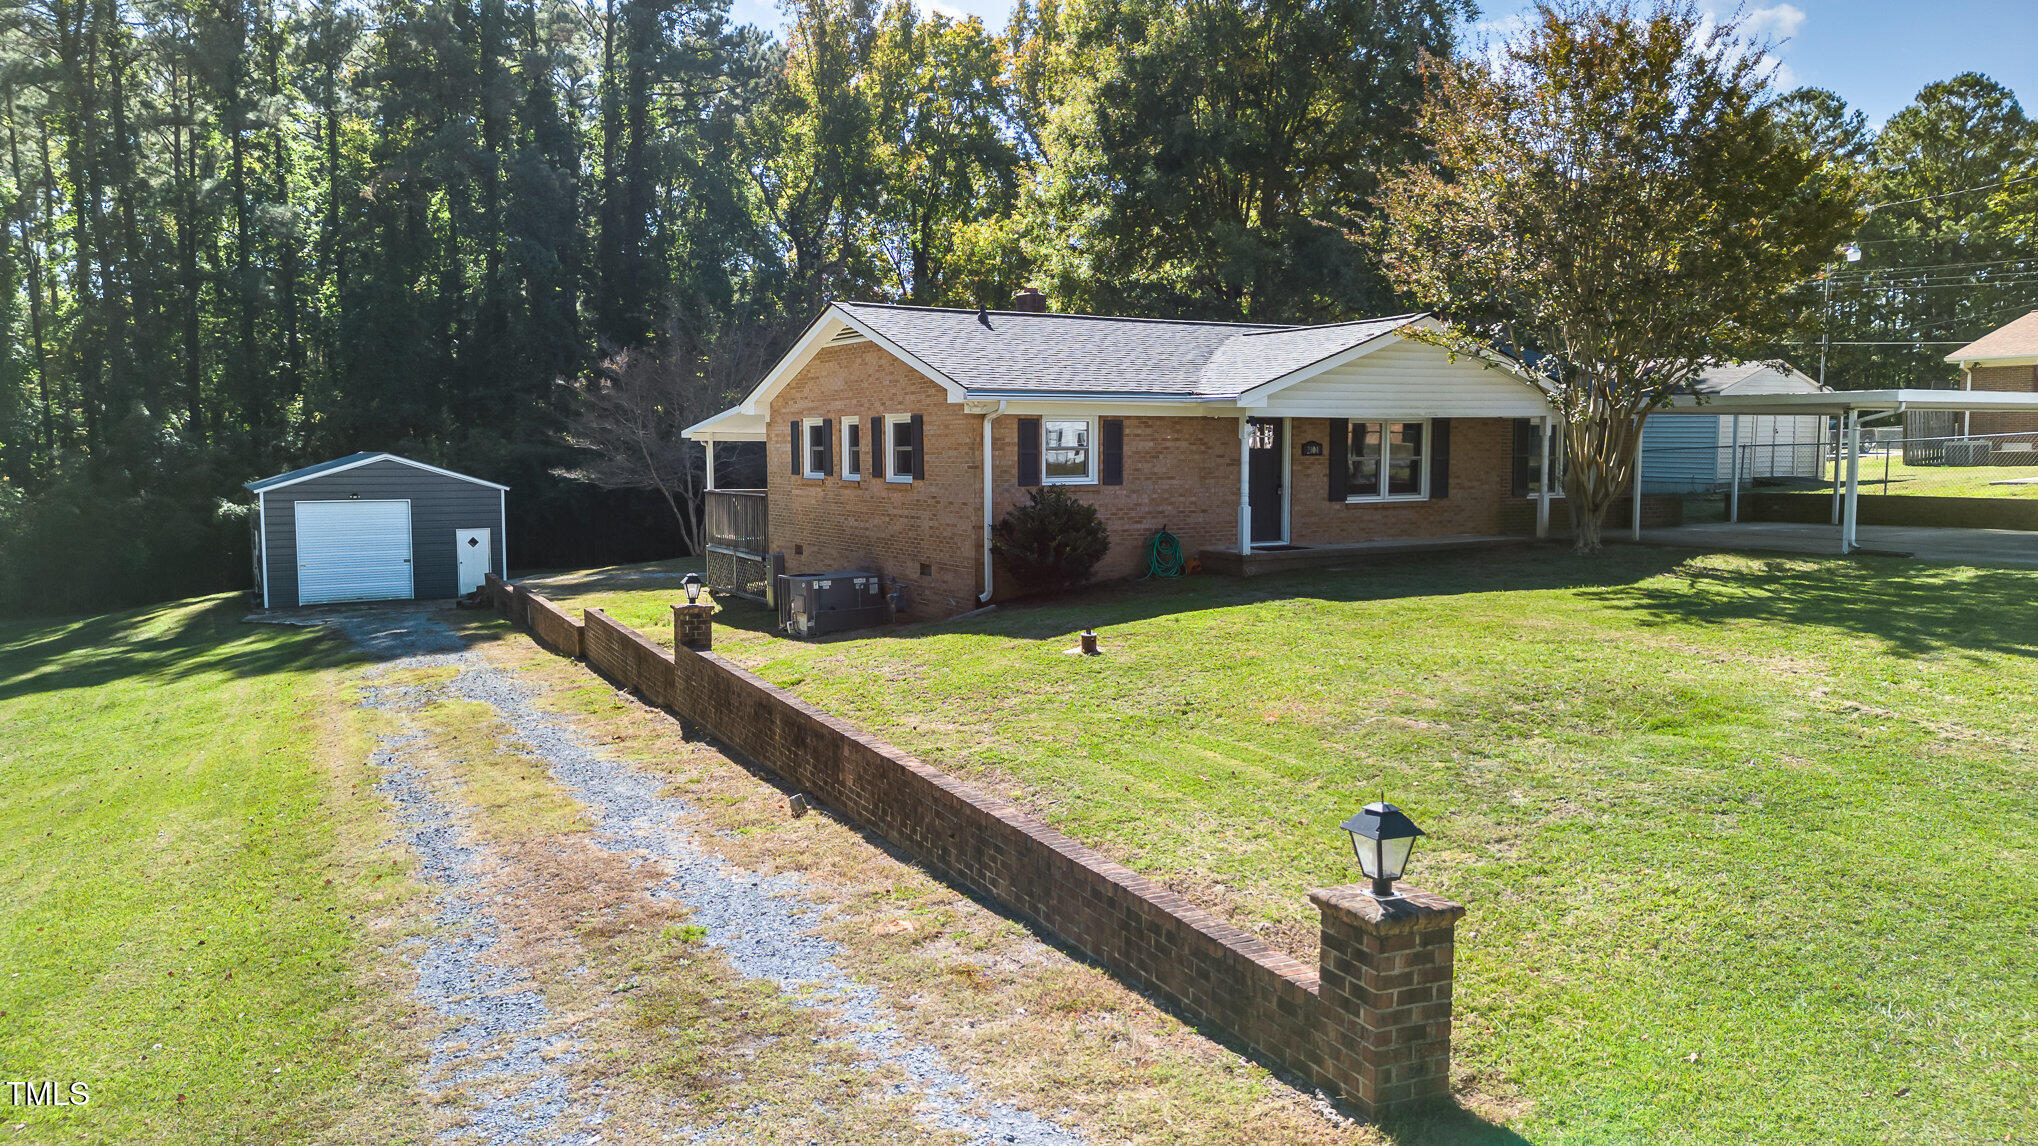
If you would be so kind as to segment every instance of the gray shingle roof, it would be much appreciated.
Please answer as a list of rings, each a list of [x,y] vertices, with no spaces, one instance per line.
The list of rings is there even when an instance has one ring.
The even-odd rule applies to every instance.
[[[2038,311],[2033,311],[1988,333],[1947,356],[1947,361],[1954,362],[1977,360],[1983,361],[1993,358],[2020,358],[2038,356]]]
[[[1325,326],[1292,326],[1163,320],[1046,313],[913,307],[870,303],[840,303],[843,309],[888,341],[976,395],[1118,395],[1199,399],[1230,397],[1408,324],[1421,316],[1414,314]]]

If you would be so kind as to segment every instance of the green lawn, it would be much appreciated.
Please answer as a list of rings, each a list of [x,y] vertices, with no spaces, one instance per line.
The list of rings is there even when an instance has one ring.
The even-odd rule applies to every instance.
[[[359,740],[342,687],[340,646],[310,629],[242,624],[239,599],[213,598],[80,621],[0,624],[0,863],[9,880],[0,904],[0,1079],[84,1084],[90,1103],[62,1109],[0,1104],[0,1139],[46,1142],[399,1141],[389,1111],[411,1099],[387,1040],[364,1021],[377,1006],[355,917],[368,900],[367,885],[402,868],[377,850],[382,836]]]
[[[1859,463],[1858,482],[1860,493],[1920,496],[2016,498],[2038,498],[2038,464],[1975,466],[1906,465],[1900,452],[1864,454]],[[1819,484],[1827,492],[1832,491],[1830,482],[1835,465],[1825,465],[1826,479]],[[2034,484],[1995,484],[2010,481],[2030,481]],[[1840,480],[1845,481],[1845,468],[1840,466]]]
[[[1590,562],[1551,549],[1243,582],[1211,578],[1103,589],[1056,604],[807,645],[764,636],[761,610],[731,606],[717,646],[777,683],[948,768],[1028,804],[1058,826],[1312,957],[1310,888],[1356,877],[1338,822],[1382,791],[1429,829],[1413,877],[1471,906],[1459,936],[1459,1081],[1534,1142],[2026,1142],[2038,1137],[2032,1078],[2038,1067],[2038,671],[2038,575],[1874,560],[1783,559],[1620,549]],[[606,578],[557,594],[569,604],[598,604],[665,641],[675,585]],[[1098,627],[1107,656],[1067,656],[1083,626]]]

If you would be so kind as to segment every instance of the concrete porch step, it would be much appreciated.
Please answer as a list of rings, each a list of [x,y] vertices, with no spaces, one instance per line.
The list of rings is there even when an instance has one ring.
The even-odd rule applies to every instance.
[[[1346,564],[1360,564],[1375,560],[1413,555],[1530,545],[1535,543],[1532,537],[1517,535],[1453,535],[1431,538],[1401,539],[1260,549],[1241,554],[1237,549],[1206,548],[1198,554],[1206,570],[1232,576],[1248,577],[1292,570]]]

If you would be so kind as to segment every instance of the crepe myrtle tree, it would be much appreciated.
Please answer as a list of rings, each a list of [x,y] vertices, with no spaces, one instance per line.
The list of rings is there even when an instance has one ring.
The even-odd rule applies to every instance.
[[[1752,355],[1792,334],[1784,291],[1818,274],[1861,219],[1860,194],[1848,165],[1823,147],[1781,127],[1769,84],[1767,46],[1681,2],[1657,3],[1539,3],[1523,30],[1479,55],[1430,62],[1419,126],[1432,151],[1425,162],[1393,173],[1380,193],[1382,259],[1397,284],[1443,314],[1445,329],[1428,337],[1465,352],[1496,345],[1514,355],[1547,386],[1565,426],[1565,489],[1579,553],[1598,551],[1605,512],[1632,480],[1635,447],[1648,413],[1710,365]]]

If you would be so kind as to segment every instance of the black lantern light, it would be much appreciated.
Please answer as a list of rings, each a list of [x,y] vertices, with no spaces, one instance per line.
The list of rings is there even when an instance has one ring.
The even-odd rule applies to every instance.
[[[682,579],[681,583],[686,595],[689,605],[697,603],[703,587],[703,580],[698,572],[689,572]]]
[[[1355,852],[1363,873],[1371,880],[1371,894],[1378,899],[1394,898],[1393,882],[1404,875],[1415,838],[1427,834],[1397,807],[1383,801],[1370,804],[1341,826],[1351,835]]]

